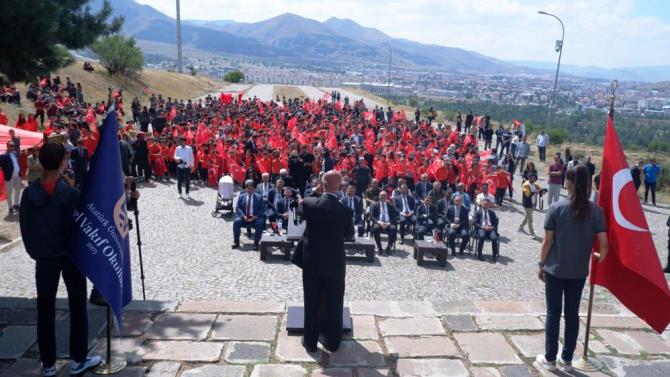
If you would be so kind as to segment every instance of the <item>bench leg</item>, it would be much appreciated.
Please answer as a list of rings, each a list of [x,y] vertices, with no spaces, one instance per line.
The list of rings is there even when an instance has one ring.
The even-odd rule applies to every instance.
[[[284,260],[289,261],[290,261],[291,257],[291,248],[287,246],[285,246],[283,247],[284,251]]]
[[[265,261],[267,258],[268,249],[267,251],[268,246],[266,245],[261,245],[260,248],[260,259],[261,261]]]
[[[419,250],[417,254],[417,264],[418,266],[422,266],[423,265],[423,261],[424,255],[423,250]]]
[[[446,267],[446,259],[447,261],[446,253],[441,253],[437,255],[437,257],[439,264],[440,267]]]
[[[366,258],[368,263],[373,263],[374,261],[375,249],[373,248],[371,249],[366,250]]]

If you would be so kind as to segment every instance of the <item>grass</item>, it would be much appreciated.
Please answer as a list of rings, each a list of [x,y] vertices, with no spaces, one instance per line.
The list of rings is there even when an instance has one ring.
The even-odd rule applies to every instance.
[[[288,99],[303,98],[307,98],[307,96],[302,90],[297,87],[293,86],[289,86],[275,85],[273,88],[273,98],[276,98],[278,95],[280,98],[285,97],[288,101]]]
[[[224,86],[225,82],[202,76],[193,76],[185,74],[147,69],[143,70],[137,78],[124,78],[110,76],[102,66],[96,63],[92,63],[95,71],[90,73],[82,69],[82,61],[75,62],[53,73],[52,77],[59,75],[63,84],[68,76],[75,83],[81,83],[84,93],[85,102],[95,103],[107,99],[108,88],[117,89],[122,89],[124,94],[124,104],[128,115],[133,97],[138,97],[143,104],[148,104],[151,93],[162,94],[165,98],[170,97],[185,100],[195,98],[213,91]],[[29,114],[34,112],[34,107],[31,101],[25,98],[27,86],[23,84],[16,84],[21,93],[23,106],[19,107],[12,105],[3,105],[1,110],[8,115],[10,125],[14,124],[20,113]],[[143,88],[149,88],[148,94],[144,95]]]

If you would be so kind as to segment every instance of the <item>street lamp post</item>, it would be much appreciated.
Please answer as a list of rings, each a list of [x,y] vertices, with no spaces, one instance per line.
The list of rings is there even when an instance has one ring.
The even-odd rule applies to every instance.
[[[538,13],[542,15],[546,15],[554,18],[559,21],[562,28],[562,33],[561,40],[556,41],[555,49],[559,54],[557,66],[555,75],[555,79],[552,97],[549,109],[547,121],[545,127],[545,134],[548,134],[549,125],[551,120],[552,113],[556,95],[557,83],[559,72],[562,54],[563,45],[564,37],[565,32],[564,25],[561,19],[555,15],[544,11],[538,11]]]
[[[391,74],[392,56],[392,52],[393,52],[392,48],[388,43],[384,42],[381,43],[385,44],[389,49],[389,65],[388,72],[387,93],[387,104],[390,104],[391,82]]]

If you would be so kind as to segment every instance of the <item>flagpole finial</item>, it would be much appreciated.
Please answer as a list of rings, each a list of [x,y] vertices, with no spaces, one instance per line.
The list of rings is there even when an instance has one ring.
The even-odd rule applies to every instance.
[[[610,88],[611,88],[610,103],[610,116],[613,116],[614,112],[614,105],[615,97],[616,99],[615,93],[619,85],[617,80],[612,80]]]

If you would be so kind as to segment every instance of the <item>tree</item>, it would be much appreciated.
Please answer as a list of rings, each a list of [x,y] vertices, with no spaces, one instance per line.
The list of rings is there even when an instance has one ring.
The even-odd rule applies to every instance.
[[[108,35],[119,30],[123,22],[123,18],[117,17],[108,22],[112,9],[108,0],[104,0],[101,10],[93,14],[87,3],[91,0],[3,0],[0,15],[0,24],[3,28],[0,38],[0,50],[3,56],[0,60],[0,75],[4,76],[0,81],[32,81],[38,75],[50,72],[63,66],[68,60],[63,53],[67,49],[79,49],[89,46],[100,36]]]
[[[136,45],[135,39],[131,37],[126,38],[119,35],[115,35],[110,37],[104,37],[96,42],[91,46],[91,50],[97,55],[102,65],[106,68],[110,75],[129,76],[133,76],[142,69],[144,62],[142,51]]]
[[[234,70],[236,71],[232,71],[225,74],[224,79],[225,81],[233,83],[237,83],[241,82],[244,78],[244,74],[240,71],[238,70]]]

